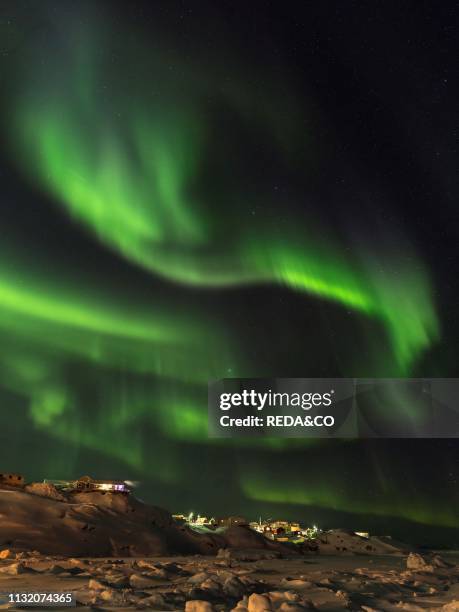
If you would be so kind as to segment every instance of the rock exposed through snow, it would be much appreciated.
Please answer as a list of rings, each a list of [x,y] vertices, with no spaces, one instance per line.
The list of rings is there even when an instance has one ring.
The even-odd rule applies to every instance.
[[[79,605],[85,609],[109,609],[118,607],[151,610],[197,612],[298,612],[306,610],[343,611],[348,609],[381,612],[436,610],[447,612],[457,612],[459,568],[437,556],[432,572],[406,568],[408,559],[391,556],[370,558],[372,567],[360,567],[355,557],[318,557],[308,560],[304,558],[263,559],[256,561],[234,561],[231,567],[220,566],[216,557],[202,556],[191,556],[162,559],[155,558],[135,559],[83,559],[32,555],[14,559],[0,560],[0,591],[14,579],[16,588],[39,589],[73,592]]]
[[[51,485],[28,485],[27,490],[0,490],[0,548],[10,549],[16,552],[35,550],[43,554],[75,556],[163,556],[175,554],[207,554],[216,555],[219,549],[240,548],[267,551],[280,555],[291,552],[287,546],[269,540],[246,527],[231,527],[220,533],[198,532],[175,522],[169,512],[157,507],[144,504],[132,496],[117,494],[93,492],[83,492],[64,496]]]

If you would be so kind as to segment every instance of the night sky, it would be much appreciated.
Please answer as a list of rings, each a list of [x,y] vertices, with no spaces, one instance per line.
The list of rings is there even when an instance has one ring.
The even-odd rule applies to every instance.
[[[456,3],[382,2],[47,2],[3,1],[0,6],[0,172],[1,186],[0,295],[0,445],[2,471],[22,471],[27,479],[72,478],[85,474],[139,481],[138,496],[174,511],[289,518],[324,527],[346,527],[394,536],[424,544],[459,546],[459,440],[212,440],[207,437],[207,380],[225,377],[458,377],[459,220],[457,59],[459,52]]]

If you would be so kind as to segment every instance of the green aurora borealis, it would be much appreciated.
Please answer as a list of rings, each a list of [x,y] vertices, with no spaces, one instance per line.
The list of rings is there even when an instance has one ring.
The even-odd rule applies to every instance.
[[[376,232],[342,234],[307,191],[291,191],[280,206],[257,172],[265,157],[252,162],[254,151],[269,149],[267,167],[278,166],[286,176],[300,176],[306,185],[328,161],[317,141],[324,119],[299,97],[294,84],[263,67],[263,89],[253,84],[236,52],[228,54],[226,71],[220,71],[217,58],[191,58],[159,37],[153,41],[127,32],[121,39],[108,20],[97,27],[52,26],[14,55],[10,89],[4,99],[3,141],[21,199],[0,247],[0,305],[2,421],[12,414],[23,421],[10,426],[29,442],[11,458],[11,439],[5,445],[4,469],[21,470],[34,477],[68,478],[77,471],[141,481],[143,496],[176,510],[224,511],[231,495],[233,512],[258,512],[258,508],[303,513],[306,518],[337,520],[342,515],[354,526],[391,517],[421,525],[459,527],[459,518],[448,502],[449,488],[434,502],[430,488],[403,486],[408,475],[398,474],[399,449],[386,464],[384,452],[355,441],[318,442],[305,440],[221,441],[207,439],[207,380],[227,376],[317,375],[314,351],[333,352],[333,342],[310,346],[301,330],[291,360],[279,337],[293,338],[288,321],[276,319],[276,301],[295,304],[295,324],[312,316],[308,329],[326,327],[329,316],[346,339],[355,337],[355,347],[344,341],[339,348],[339,371],[318,372],[326,376],[406,376],[418,372],[423,359],[443,339],[433,277],[407,232],[389,229],[390,239]],[[255,311],[275,309],[269,330],[256,329],[257,314],[234,315],[247,297]],[[34,235],[25,250],[21,246],[33,223],[21,221],[30,213],[39,225],[58,228]],[[237,321],[254,319],[253,338],[245,336]],[[267,342],[258,349],[248,345],[262,334]],[[262,356],[272,336],[272,358]],[[15,207],[14,189],[4,197]],[[69,27],[66,37],[57,34],[60,27]],[[303,470],[314,463],[313,477]],[[221,500],[212,499],[212,486]]]
[[[351,260],[315,221],[312,214],[306,227],[298,231],[293,216],[281,231],[258,224],[255,230],[248,230],[242,223],[222,241],[222,220],[226,214],[212,202],[202,202],[202,195],[189,192],[204,167],[206,126],[199,103],[204,94],[201,80],[175,83],[154,64],[152,68],[162,86],[149,91],[139,73],[134,102],[131,88],[124,84],[119,74],[114,103],[102,95],[97,85],[108,67],[97,66],[102,75],[92,74],[97,61],[85,55],[84,60],[70,57],[64,65],[46,64],[46,75],[34,69],[35,77],[18,102],[11,140],[19,143],[18,154],[27,172],[74,218],[81,222],[102,242],[121,256],[171,281],[199,287],[227,287],[258,283],[278,283],[288,288],[330,300],[379,320],[385,327],[400,374],[408,374],[410,365],[438,335],[438,324],[431,298],[430,282],[419,260],[410,261],[406,252],[400,260],[386,254],[379,254],[387,271],[379,275],[377,267]],[[265,130],[275,133],[274,126],[264,125]],[[370,261],[369,253],[362,253],[362,259]],[[222,102],[232,105],[229,95]],[[210,79],[206,79],[206,88],[212,87]],[[230,202],[231,210],[239,204]],[[139,65],[134,57],[131,65]],[[213,88],[220,89],[218,81]]]

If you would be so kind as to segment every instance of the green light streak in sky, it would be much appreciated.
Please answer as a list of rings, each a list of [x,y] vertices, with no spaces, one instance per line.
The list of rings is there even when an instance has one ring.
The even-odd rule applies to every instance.
[[[185,285],[215,287],[260,283],[275,283],[328,300],[378,319],[386,328],[399,373],[407,373],[411,364],[438,336],[439,331],[428,280],[419,261],[408,265],[382,254],[378,265],[368,266],[365,253],[360,259],[348,257],[312,220],[307,228],[295,229],[293,217],[281,232],[270,229],[261,221],[253,232],[242,219],[238,231],[222,240],[214,231],[230,212],[203,200],[190,190],[205,166],[203,159],[207,132],[212,131],[198,111],[200,90],[191,83],[177,85],[170,76],[157,75],[161,84],[153,97],[145,86],[128,95],[118,84],[114,101],[104,99],[97,85],[102,76],[70,59],[63,69],[58,67],[50,82],[49,74],[31,88],[26,84],[17,108],[12,136],[25,171],[71,215],[96,234],[103,243],[129,260],[165,278]],[[37,298],[27,306],[45,318],[63,319],[102,331],[115,332],[118,323],[64,304],[54,310]],[[18,309],[24,308],[22,297],[0,286],[0,300]],[[250,203],[241,202],[233,214],[241,214]],[[132,328],[128,333],[141,335],[144,330]],[[120,329],[137,324],[124,322]],[[385,267],[385,277],[377,267]]]
[[[190,307],[184,310],[171,304],[146,305],[130,303],[111,291],[101,291],[88,282],[86,286],[78,285],[78,290],[66,288],[66,281],[53,281],[51,270],[43,271],[37,265],[16,262],[14,275],[4,263],[0,265],[0,326],[3,336],[2,344],[5,350],[2,359],[9,363],[5,366],[10,373],[5,379],[10,387],[17,377],[16,387],[20,389],[39,380],[47,363],[67,359],[84,360],[99,365],[127,369],[136,373],[154,374],[175,379],[206,384],[208,379],[225,375],[229,364],[237,370],[237,362],[229,341],[224,334],[215,329],[209,317],[204,317]],[[3,263],[7,255],[3,252]]]
[[[158,322],[143,322],[112,312],[105,306],[101,308],[95,307],[89,303],[85,304],[83,300],[68,302],[61,295],[57,298],[33,289],[29,286],[22,288],[4,281],[0,283],[0,307],[19,316],[30,317],[44,323],[66,326],[82,331],[92,333],[98,333],[115,337],[152,342],[178,342],[185,337],[181,334],[189,334],[189,329],[177,329],[176,325],[163,320]]]
[[[407,520],[426,525],[438,525],[455,528],[459,528],[459,518],[452,508],[441,508],[429,506],[424,499],[415,499],[406,492],[402,490],[398,481],[394,483],[393,491],[377,497],[373,494],[369,499],[363,491],[351,493],[343,491],[338,470],[335,481],[322,476],[322,482],[301,482],[300,478],[296,484],[285,474],[281,481],[274,479],[271,473],[269,477],[257,475],[256,476],[242,475],[241,480],[242,488],[247,498],[260,502],[319,507],[357,514],[392,517],[396,516]]]

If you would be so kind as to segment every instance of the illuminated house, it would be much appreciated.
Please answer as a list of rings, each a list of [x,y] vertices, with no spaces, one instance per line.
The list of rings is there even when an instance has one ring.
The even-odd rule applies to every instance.
[[[202,516],[199,514],[196,515],[192,512],[187,515],[181,514],[173,514],[172,516],[175,521],[181,524],[186,524],[193,527],[207,527],[211,528],[215,527],[216,521],[214,518],[209,518],[206,516]]]
[[[259,521],[250,523],[251,528],[265,535],[265,537],[279,541],[290,541],[298,543],[307,539],[314,539],[317,535],[319,529],[315,526],[305,529],[301,527],[300,523],[293,521],[268,519],[262,522],[261,516]]]
[[[269,526],[272,531],[277,534],[287,533],[291,533],[300,532],[301,530],[300,523],[281,520],[271,522]]]
[[[94,479],[89,476],[83,476],[73,483],[74,490],[83,491],[94,491],[105,492],[130,493],[130,490],[126,482],[114,480],[98,480]]]
[[[188,517],[186,515],[182,514],[173,514],[172,517],[175,521],[181,524],[183,524],[187,523],[187,521]]]

